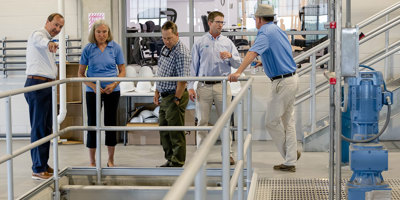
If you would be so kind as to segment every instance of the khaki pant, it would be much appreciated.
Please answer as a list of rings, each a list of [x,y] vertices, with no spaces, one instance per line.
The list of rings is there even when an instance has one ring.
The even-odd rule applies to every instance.
[[[214,102],[216,108],[218,117],[222,116],[223,104],[223,96],[222,83],[214,84],[206,84],[199,82],[196,90],[198,107],[200,109],[196,110],[201,113],[200,114],[199,122],[198,126],[208,126],[211,108]],[[207,136],[208,132],[206,131],[198,131],[197,138],[197,148],[201,145],[203,139]],[[227,84],[227,103],[226,108],[230,105],[232,97],[231,92],[230,86],[231,85]],[[232,157],[233,153],[232,148],[232,137],[230,133],[230,153]]]
[[[294,113],[294,106],[295,96],[297,91],[298,85],[297,86],[298,77],[299,76],[295,75],[294,76],[286,78],[275,80],[272,82],[270,90],[271,90],[271,97],[267,104],[266,119],[266,128],[268,132],[271,136],[278,150],[285,161],[283,164],[289,166],[295,166],[297,158],[297,143],[295,126],[295,122],[293,117]]]
[[[186,107],[188,103],[188,93],[189,92],[185,91],[178,106],[174,101],[175,94],[172,94],[164,98],[162,98],[160,106],[159,115],[159,126],[184,126],[184,118]],[[165,159],[175,164],[179,164],[184,165],[185,161],[186,153],[186,146],[185,131],[160,131],[160,141],[164,151],[165,155]]]

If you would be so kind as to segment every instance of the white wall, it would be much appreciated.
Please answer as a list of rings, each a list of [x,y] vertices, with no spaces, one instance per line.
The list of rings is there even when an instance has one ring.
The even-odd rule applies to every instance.
[[[24,39],[26,40],[32,31],[43,28],[45,24],[48,15],[58,11],[58,1],[54,0],[40,0],[36,1],[28,0],[0,0],[1,9],[0,16],[0,38],[8,37],[6,39]],[[30,133],[30,128],[28,107],[23,95],[19,95],[12,98],[12,112],[13,132],[14,134],[25,133]],[[70,36],[71,39],[80,38],[80,32],[77,27],[79,23],[78,18],[78,0],[66,0],[65,3],[65,26],[64,26],[66,34]],[[0,75],[0,92],[13,89],[22,88],[26,79],[24,72],[20,71],[21,72],[10,72],[8,78]],[[3,98],[0,102],[0,133],[5,133],[5,123],[4,102]],[[21,67],[23,65],[14,65],[17,67]],[[20,54],[25,52],[20,51]],[[17,52],[11,52],[16,54]]]

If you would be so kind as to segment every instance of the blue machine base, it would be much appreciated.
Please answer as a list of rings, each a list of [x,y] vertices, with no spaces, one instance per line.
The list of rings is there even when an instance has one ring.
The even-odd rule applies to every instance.
[[[386,188],[377,189],[376,187],[365,187],[361,188],[357,187],[352,187],[348,186],[348,200],[365,200],[366,194],[366,192],[369,192],[375,190],[382,190],[391,191],[391,188],[388,187]]]

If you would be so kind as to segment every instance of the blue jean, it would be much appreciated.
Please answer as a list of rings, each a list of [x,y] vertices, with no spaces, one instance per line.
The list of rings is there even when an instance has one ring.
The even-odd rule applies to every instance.
[[[52,130],[52,98],[51,87],[43,89],[26,93],[24,95],[29,107],[29,111],[31,128],[31,142],[34,142],[38,140],[51,134]],[[32,167],[33,173],[39,173],[47,171],[48,167],[49,152],[50,146],[50,142],[47,142],[31,150]],[[25,87],[45,83],[46,81],[28,78],[25,83]]]

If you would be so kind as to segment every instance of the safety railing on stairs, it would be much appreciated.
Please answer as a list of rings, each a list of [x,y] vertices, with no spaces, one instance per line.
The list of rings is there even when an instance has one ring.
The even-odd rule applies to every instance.
[[[244,189],[243,185],[244,177],[244,155],[246,155],[247,167],[247,171],[246,187],[249,188],[252,174],[252,159],[251,136],[252,90],[251,86],[253,78],[239,80],[247,80],[247,82],[228,108],[226,108],[227,81],[227,77],[157,77],[155,78],[70,78],[0,93],[0,99],[5,99],[6,137],[7,155],[0,157],[0,164],[7,162],[7,177],[8,199],[14,199],[14,184],[13,159],[18,156],[36,147],[52,140],[53,146],[53,169],[59,169],[58,146],[58,142],[57,137],[70,131],[79,130],[87,130],[96,131],[97,138],[96,157],[96,167],[97,183],[101,185],[101,178],[102,178],[100,134],[101,131],[121,131],[154,130],[158,131],[162,130],[169,131],[211,131],[195,154],[193,159],[185,167],[183,173],[178,179],[171,190],[164,199],[181,199],[187,190],[197,171],[195,196],[196,194],[196,199],[204,199],[206,186],[205,167],[206,157],[210,151],[210,147],[215,143],[222,130],[222,195],[224,200],[231,199],[236,188],[240,199],[244,199]],[[223,101],[224,113],[218,120],[213,128],[208,127],[190,126],[135,127],[117,126],[101,126],[101,109],[100,81],[119,81],[123,82],[130,81],[222,81],[223,85]],[[12,96],[42,89],[52,87],[52,114],[53,127],[52,134],[17,150],[12,151],[12,119],[11,114]],[[96,82],[96,126],[73,126],[58,130],[57,121],[57,86],[61,84],[73,82],[86,82],[84,81]],[[238,135],[238,153],[237,164],[232,177],[230,180],[229,145],[229,133],[231,129],[229,125],[230,116],[234,111],[236,106],[238,125],[237,129]],[[52,180],[54,183],[54,199],[60,199],[60,186],[58,173],[54,173]],[[244,128],[243,107],[245,94],[247,94],[247,129]],[[247,133],[244,139],[244,129]],[[177,187],[179,187],[178,193],[175,193]]]
[[[400,1],[357,24],[360,30],[385,16],[386,22],[365,34],[365,37],[360,40],[360,45],[385,32],[385,47],[374,53],[360,60],[360,64],[368,65],[372,65],[384,59],[385,59],[384,76],[386,81],[388,78],[388,73],[393,66],[389,66],[389,57],[400,50],[400,40],[399,40],[389,45],[389,30],[400,24],[400,17],[398,16],[390,20],[389,19],[389,14],[399,9],[400,7]],[[299,55],[294,58],[295,62],[298,63],[310,57],[310,63],[303,66],[296,72],[301,76],[310,73],[310,87],[296,95],[295,105],[298,105],[303,102],[310,99],[310,125],[311,133],[315,131],[316,125],[316,96],[322,92],[326,91],[329,87],[328,81],[324,80],[320,82],[316,83],[316,75],[315,71],[317,67],[328,62],[330,58],[330,53],[327,54],[317,59],[314,59],[316,53],[329,46],[330,41],[328,40],[322,43]]]

